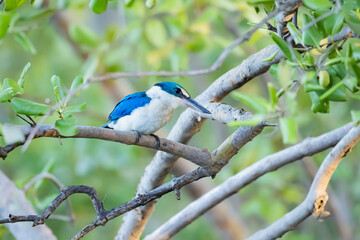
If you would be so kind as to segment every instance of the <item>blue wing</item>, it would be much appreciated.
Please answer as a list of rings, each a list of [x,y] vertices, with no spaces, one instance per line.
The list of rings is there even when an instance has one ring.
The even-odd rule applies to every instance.
[[[148,97],[145,92],[140,92],[132,94],[131,94],[125,97],[121,100],[118,103],[110,114],[108,120],[109,122],[114,121],[124,116],[129,115],[133,112],[132,111],[140,107],[142,107],[148,104],[151,100],[152,99]]]

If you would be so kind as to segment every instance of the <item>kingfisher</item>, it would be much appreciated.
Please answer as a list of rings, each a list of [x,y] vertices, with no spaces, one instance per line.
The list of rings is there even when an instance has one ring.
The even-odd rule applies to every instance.
[[[185,106],[206,114],[212,114],[207,109],[191,98],[188,92],[183,87],[176,83],[172,82],[160,82],[151,87],[149,90],[128,95],[119,101],[108,117],[108,123],[101,127],[122,131],[134,131],[136,134],[136,141],[138,144],[141,134],[151,134],[157,141],[156,148],[160,148],[160,141],[159,137],[153,134],[155,132],[164,126],[172,118],[174,110],[178,107]]]

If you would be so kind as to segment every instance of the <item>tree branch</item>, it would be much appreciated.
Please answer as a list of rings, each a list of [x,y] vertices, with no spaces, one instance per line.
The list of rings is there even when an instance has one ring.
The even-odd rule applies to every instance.
[[[275,239],[292,230],[303,221],[312,214],[316,218],[322,218],[326,217],[330,214],[324,210],[324,208],[328,198],[326,191],[327,186],[335,170],[342,159],[360,139],[360,125],[352,128],[340,141],[327,156],[321,165],[312,184],[308,194],[305,200],[300,205],[266,228],[257,232],[248,238],[248,240],[267,239]]]
[[[47,137],[60,138],[91,138],[104,140],[118,142],[130,145],[137,145],[158,150],[170,153],[189,160],[198,165],[207,165],[210,154],[204,150],[189,146],[166,139],[161,139],[160,143],[160,147],[156,149],[157,141],[152,136],[146,135],[142,135],[139,142],[136,144],[136,134],[132,132],[125,132],[107,129],[88,126],[79,126],[77,135],[71,136],[61,136],[54,126],[50,125],[37,125],[36,131],[34,134],[34,138]],[[242,110],[237,109],[225,104],[215,103],[209,103],[205,106],[212,112],[212,115],[201,113],[191,110],[198,120],[202,117],[207,117],[222,123],[226,123],[232,121],[237,121],[248,120],[251,116],[251,114]],[[4,160],[10,152],[25,143],[15,143],[4,147],[0,147],[0,155]],[[19,127],[25,136],[25,140],[34,130],[34,128],[30,126],[19,126]]]
[[[353,127],[353,122],[337,129],[314,138],[307,138],[302,142],[293,146],[266,157],[243,170],[237,174],[231,177],[217,187],[205,194],[200,198],[190,204],[157,229],[151,234],[146,237],[146,240],[159,239],[168,239],[217,204],[230,196],[236,193],[241,189],[265,174],[275,170],[285,165],[300,159],[305,156],[309,156],[322,151],[333,146],[342,139],[347,132]],[[266,238],[258,238],[262,240]]]
[[[34,138],[46,137],[59,138],[84,138],[99,139],[109,141],[118,142],[130,145],[136,145],[154,149],[156,149],[157,142],[154,137],[147,135],[142,135],[138,143],[136,143],[136,134],[133,132],[126,132],[103,128],[88,126],[78,126],[78,133],[73,136],[61,136],[53,125],[38,125]],[[208,159],[210,158],[210,153],[202,150],[198,148],[189,146],[162,138],[160,141],[160,146],[158,150],[172,153],[191,161],[198,165],[209,165]],[[24,143],[22,142],[2,147],[2,150],[7,154]],[[26,138],[33,130],[33,128],[29,126],[19,126]]]
[[[73,239],[80,239],[89,232],[99,226],[104,225],[110,220],[139,206],[144,205],[160,197],[169,192],[177,190],[184,186],[201,178],[210,176],[214,177],[228,162],[238,151],[243,146],[261,132],[265,125],[261,123],[258,126],[252,127],[253,131],[248,131],[244,128],[240,128],[236,131],[218,147],[218,149],[213,152],[211,158],[211,165],[200,167],[193,171],[178,178],[173,179],[171,182],[167,183],[148,193],[140,194],[132,200],[120,206],[109,211],[106,211],[96,192],[92,187],[82,186],[71,186],[63,190],[44,212],[40,215],[15,216],[10,214],[9,218],[0,220],[0,223],[11,223],[25,221],[29,221],[33,222],[33,226],[43,224],[63,201],[67,199],[71,195],[77,193],[84,193],[89,195],[92,201],[97,214],[97,219],[95,220],[80,231]]]

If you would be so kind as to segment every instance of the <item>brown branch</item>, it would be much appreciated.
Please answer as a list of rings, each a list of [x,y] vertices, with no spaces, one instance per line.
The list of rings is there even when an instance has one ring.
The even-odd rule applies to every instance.
[[[155,138],[149,135],[142,135],[138,143],[136,143],[136,134],[133,132],[125,132],[102,128],[87,126],[79,126],[77,135],[71,136],[61,136],[54,126],[50,125],[38,125],[37,131],[35,133],[34,138],[48,137],[57,138],[84,138],[99,139],[109,141],[118,142],[130,145],[136,145],[154,149],[156,149],[157,142]],[[158,150],[172,153],[191,161],[198,165],[208,165],[209,163],[210,153],[202,150],[198,148],[189,146],[162,138],[160,141],[160,146]],[[1,155],[6,157],[8,153],[25,143],[22,142],[2,147],[3,154]],[[19,127],[26,137],[33,131],[33,128],[29,126],[19,126]]]
[[[352,127],[354,123],[349,123],[349,124],[317,137],[304,139],[304,141],[300,143],[271,155],[270,155],[248,167],[237,174],[229,178],[223,183],[187,206],[151,234],[146,237],[146,240],[159,239],[167,239],[169,238],[201,216],[207,211],[223,200],[238,192],[238,191],[268,172],[274,171],[285,165],[300,159],[305,156],[309,156],[322,151],[337,144]]]
[[[71,195],[77,193],[88,194],[92,202],[95,210],[98,216],[102,216],[106,212],[101,201],[100,200],[98,195],[94,188],[86,186],[80,185],[78,186],[70,186],[65,189],[61,190],[60,194],[55,198],[49,206],[42,214],[38,215],[14,216],[16,215],[9,214],[9,217],[6,219],[1,219],[0,224],[9,223],[22,222],[24,221],[29,222],[33,222],[33,226],[44,224],[45,220],[49,218],[52,213],[57,209],[57,207]]]
[[[144,205],[158,198],[171,191],[178,190],[182,187],[192,182],[208,176],[214,177],[228,162],[238,151],[243,146],[254,138],[258,134],[263,130],[265,124],[259,124],[258,126],[250,127],[253,131],[247,131],[243,128],[240,128],[236,131],[218,147],[218,149],[213,152],[211,158],[211,165],[203,166],[189,173],[177,178],[175,178],[170,182],[163,185],[145,194],[140,194],[132,200],[118,207],[108,211],[105,210],[96,192],[92,187],[82,186],[71,186],[61,191],[61,192],[58,196],[42,214],[38,215],[16,216],[10,214],[9,218],[0,220],[0,224],[5,223],[11,223],[23,221],[29,221],[33,222],[33,226],[43,224],[48,217],[52,214],[61,203],[71,195],[77,193],[84,193],[89,195],[92,201],[97,214],[97,219],[95,220],[79,232],[73,239],[79,239],[98,226],[107,224],[106,223],[110,220],[139,206]]]
[[[360,125],[352,128],[339,142],[326,157],[320,167],[313,182],[306,198],[300,205],[266,228],[257,232],[248,238],[248,240],[267,239],[275,239],[292,230],[308,217],[312,214],[316,218],[322,218],[327,217],[330,213],[324,210],[328,197],[326,189],[331,178],[338,165],[342,159],[360,139]]]

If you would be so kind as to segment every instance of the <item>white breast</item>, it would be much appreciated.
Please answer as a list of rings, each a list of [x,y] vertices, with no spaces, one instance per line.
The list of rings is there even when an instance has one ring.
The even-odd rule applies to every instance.
[[[158,89],[160,87],[152,87],[148,92],[147,90],[147,95],[153,99],[150,102],[150,103],[133,111],[131,114],[118,119],[117,122],[109,123],[109,127],[122,131],[130,131],[134,130],[142,134],[147,134],[154,133],[166,124],[172,118],[174,109],[179,106],[177,99],[173,96],[162,91]]]

